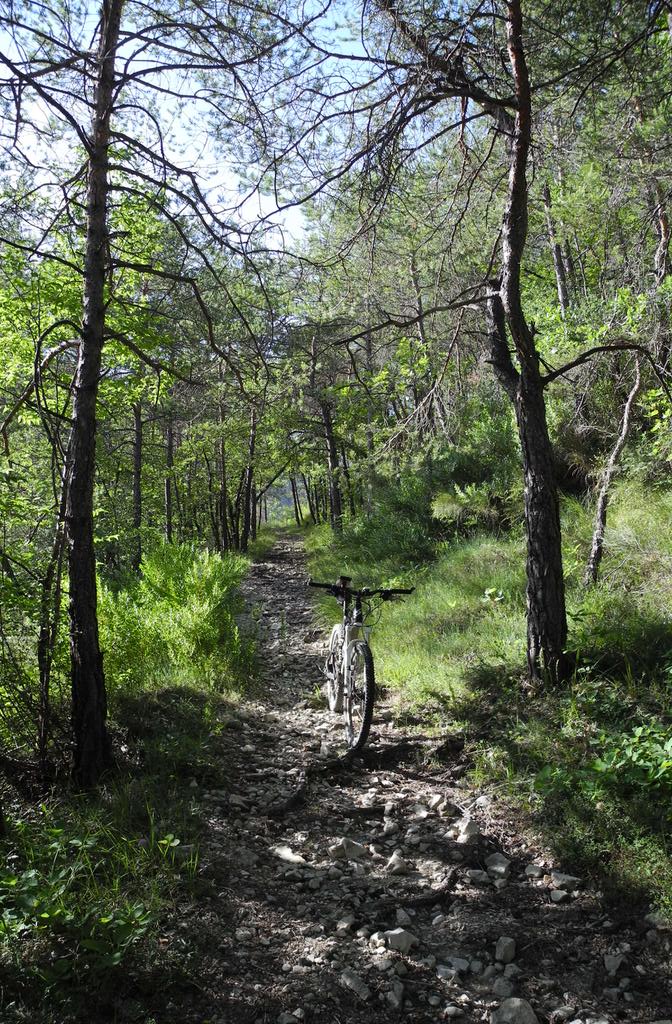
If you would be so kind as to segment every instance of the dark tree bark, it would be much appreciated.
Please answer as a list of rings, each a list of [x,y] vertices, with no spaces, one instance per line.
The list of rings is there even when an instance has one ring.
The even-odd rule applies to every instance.
[[[178,542],[182,542],[186,536],[184,503],[177,477],[173,471],[169,483],[173,485],[171,489],[174,497],[174,502],[177,513],[177,538]]]
[[[235,550],[240,550],[240,533],[239,529],[240,523],[240,512],[239,505],[234,506],[233,502],[229,498],[228,503],[230,530],[231,547]]]
[[[316,482],[313,486],[313,506],[315,513],[315,518],[316,524],[321,524],[323,517],[321,507],[319,486]]]
[[[47,778],[48,745],[51,721],[51,672],[61,612],[62,570],[65,543],[65,514],[67,502],[67,453],[57,521],[50,558],[42,583],[40,599],[40,624],[37,648],[37,656],[39,680],[38,753],[43,778]]]
[[[136,402],[133,406],[134,429],[133,440],[133,535],[134,549],[132,559],[132,566],[135,570],[139,570],[142,558],[142,541],[141,537],[142,517],[142,474],[143,440],[142,406],[140,402]]]
[[[254,541],[257,537],[257,507],[258,501],[257,490],[253,479],[251,491],[250,514],[250,539]]]
[[[225,551],[229,550],[231,543],[228,519],[228,494],[227,471],[226,446],[223,434],[222,434],[219,447],[220,469],[220,487],[218,507],[219,507],[219,526],[221,542],[221,550]],[[220,425],[223,425],[225,419],[224,406],[220,403],[219,412],[219,419]]]
[[[299,525],[302,525],[304,521],[304,513],[302,508],[300,495],[298,485],[294,477],[294,489],[296,497],[296,503],[298,512],[299,520]]]
[[[106,727],[107,706],[103,662],[99,642],[97,613],[96,568],[93,534],[93,499],[96,441],[96,409],[105,325],[105,282],[108,246],[107,206],[109,182],[110,119],[115,87],[115,59],[119,36],[123,0],[107,0],[102,7],[96,63],[96,80],[93,120],[89,140],[83,311],[81,341],[73,391],[72,429],[65,519],[70,590],[69,600],[74,757],[73,770],[76,781],[84,787],[94,785],[111,763],[111,747]]]
[[[302,517],[301,517],[295,478],[290,476],[290,484],[293,502],[293,505],[295,520],[297,527],[301,527],[302,523]]]
[[[341,491],[338,478],[339,472],[339,455],[333,425],[330,407],[326,401],[321,401],[320,407],[327,450],[328,480],[330,519],[333,529],[337,532],[341,532],[343,519]]]
[[[208,511],[209,515],[214,547],[216,551],[221,553],[222,549],[219,527],[218,502],[217,486],[216,475],[206,454],[204,452],[204,460],[206,468],[208,480]]]
[[[553,454],[547,427],[543,380],[533,336],[522,309],[520,278],[521,264],[528,231],[528,190],[526,173],[531,139],[531,99],[528,73],[522,38],[522,18],[520,0],[508,0],[507,43],[517,102],[515,119],[505,114],[510,163],[508,195],[502,226],[502,261],[501,302],[519,365],[514,402],[521,449],[525,487],[525,521],[527,544],[527,600],[528,664],[531,676],[538,678],[541,661],[553,682],[565,678],[570,666],[566,652],[567,632],[558,494],[554,475]]]
[[[252,490],[257,430],[257,415],[256,410],[252,408],[250,420],[250,430],[248,448],[248,457],[246,469],[244,475],[244,484],[242,500],[243,525],[240,542],[240,550],[246,553],[250,537],[252,517]]]

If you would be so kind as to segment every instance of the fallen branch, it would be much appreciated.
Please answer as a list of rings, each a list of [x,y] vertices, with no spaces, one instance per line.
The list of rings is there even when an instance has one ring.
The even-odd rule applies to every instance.
[[[374,910],[377,914],[401,908],[408,908],[415,909],[440,903],[453,896],[453,891],[456,868],[450,868],[446,880],[440,887],[418,895],[414,897],[405,897],[399,894],[363,905],[360,909],[370,913]]]

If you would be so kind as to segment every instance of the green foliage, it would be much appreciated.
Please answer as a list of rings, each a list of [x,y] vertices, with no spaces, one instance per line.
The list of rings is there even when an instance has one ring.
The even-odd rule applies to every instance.
[[[471,483],[461,487],[456,484],[451,491],[438,493],[431,504],[434,517],[447,527],[451,533],[468,534],[478,529],[489,529],[496,531],[502,519],[502,507],[488,485]]]
[[[142,842],[120,830],[108,811],[89,807],[83,814],[42,806],[35,820],[14,820],[6,846],[10,851],[0,874],[0,938],[2,942],[2,959],[23,958],[25,967],[48,988],[70,981],[83,981],[85,977],[100,976],[110,982],[110,971],[116,969],[155,926],[162,897],[180,881],[180,875],[192,871],[188,862],[167,858],[164,845],[172,836],[162,840],[152,837]]]
[[[640,791],[644,794],[650,791],[666,797],[668,801],[672,798],[672,727],[663,725],[658,721],[651,721],[634,728],[630,733],[617,737],[602,737],[604,748],[602,755],[591,763],[591,768],[611,784],[620,788],[629,788]],[[668,803],[668,812],[672,817],[672,804]]]
[[[240,686],[250,666],[251,650],[249,641],[242,637],[236,622],[236,614],[241,608],[237,588],[246,570],[246,559],[232,554],[221,555],[197,550],[191,546],[165,544],[143,557],[140,580],[117,593],[103,584],[100,588],[100,624],[107,676],[111,691],[147,689],[175,678],[221,689]]]

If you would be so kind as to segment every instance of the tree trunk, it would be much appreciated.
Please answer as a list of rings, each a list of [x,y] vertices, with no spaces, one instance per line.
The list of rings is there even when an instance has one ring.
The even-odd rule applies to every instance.
[[[240,536],[239,529],[240,511],[238,505],[236,508],[229,498],[228,502],[228,506],[230,525],[230,533],[231,545],[235,551],[240,549]]]
[[[296,482],[296,478],[294,478],[294,489],[296,497],[296,502],[298,513],[299,521],[299,525],[303,525],[304,519],[304,515],[301,503],[300,495],[298,486]]]
[[[356,511],[355,498],[346,455],[345,446],[341,446],[341,452],[343,473],[346,484],[346,487],[350,512],[352,517],[355,517]]]
[[[293,502],[293,505],[295,520],[297,527],[301,527],[302,523],[299,508],[297,490],[295,478],[290,476],[290,484]]]
[[[243,499],[243,526],[240,543],[240,550],[246,553],[250,536],[252,507],[251,506],[253,477],[257,427],[257,417],[256,410],[252,409],[251,413],[247,463],[244,480]]]
[[[610,484],[624,446],[630,430],[632,408],[640,387],[640,365],[637,359],[634,383],[625,404],[621,426],[619,434],[603,474],[599,489],[591,548],[585,573],[584,582],[586,586],[597,584],[599,569],[603,554],[604,540],[606,528]]]
[[[302,473],[301,476],[311,519],[313,524],[317,524],[317,519],[313,502],[309,483],[306,478],[305,474]]]
[[[96,568],[93,534],[93,498],[96,444],[96,409],[105,327],[105,282],[108,246],[107,206],[109,179],[110,116],[115,92],[115,59],[118,42],[123,0],[110,0],[102,6],[99,34],[93,121],[91,128],[88,170],[83,309],[81,340],[73,390],[73,406],[69,474],[65,516],[70,592],[69,604],[74,755],[73,773],[78,783],[85,787],[94,785],[112,762],[111,747],[106,727],[107,706],[103,662],[99,642],[97,613]]]
[[[141,537],[142,517],[142,482],[141,478],[142,470],[143,437],[142,407],[140,401],[133,404],[134,427],[133,444],[133,539],[134,549],[132,557],[132,567],[137,571],[140,567],[142,556],[142,541]]]
[[[552,211],[550,189],[548,183],[545,183],[543,189],[543,198],[546,220],[549,242],[552,254],[556,279],[557,290],[562,319],[565,319],[569,304],[568,286],[562,249],[557,239]]]
[[[250,536],[253,541],[257,539],[257,505],[258,503],[257,490],[253,480],[251,492],[250,521]]]
[[[61,612],[62,568],[65,543],[65,514],[67,502],[67,481],[68,457],[66,452],[61,498],[59,502],[58,517],[49,562],[42,584],[40,600],[40,624],[37,648],[37,657],[39,677],[38,753],[41,771],[45,781],[47,776],[47,760],[51,718],[51,671]]]
[[[329,502],[331,526],[337,532],[342,531],[342,498],[338,479],[339,471],[339,456],[333,426],[330,407],[326,402],[321,402],[320,407],[324,429],[325,438],[327,446]]]
[[[223,436],[220,441],[220,483],[219,500],[218,504],[219,508],[219,525],[221,541],[221,551],[228,551],[231,545],[228,518],[228,492],[227,479],[226,448]],[[220,409],[220,423],[223,418],[223,413]]]
[[[174,454],[174,434],[173,430],[172,413],[169,418],[166,433],[166,469],[164,481],[165,536],[165,541],[172,544],[173,538],[173,510],[172,489]]]
[[[175,505],[177,513],[177,541],[182,542],[185,537],[185,522],[184,503],[175,473],[173,471],[169,480],[169,485],[170,489],[174,495]]]
[[[208,480],[208,509],[213,540],[214,550],[221,553],[222,549],[221,540],[219,529],[219,520],[218,499],[216,483],[216,476],[212,468],[210,461],[204,452],[204,458]]]
[[[538,678],[541,660],[551,681],[563,679],[569,670],[569,660],[566,655],[567,629],[558,495],[555,480],[552,449],[547,426],[543,384],[534,340],[522,308],[520,280],[521,263],[528,230],[528,190],[526,172],[531,136],[531,98],[527,66],[522,41],[522,20],[520,0],[509,0],[507,18],[507,41],[517,100],[515,121],[505,114],[510,163],[508,195],[502,226],[502,265],[501,302],[519,363],[514,401],[522,456],[525,488],[525,523],[527,543],[527,586],[528,666],[532,678]]]

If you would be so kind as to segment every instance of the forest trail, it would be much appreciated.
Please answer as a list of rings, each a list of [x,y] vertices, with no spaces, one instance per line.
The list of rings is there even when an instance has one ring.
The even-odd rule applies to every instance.
[[[529,1001],[540,1022],[651,1022],[670,1017],[669,935],[653,922],[605,911],[600,895],[582,880],[563,874],[542,849],[526,843],[494,794],[472,792],[465,784],[460,739],[407,736],[394,726],[391,706],[380,702],[365,758],[345,767],[335,759],[342,726],[317,696],[325,634],[315,629],[300,538],[283,535],[265,561],[253,566],[244,587],[249,614],[257,623],[262,678],[256,695],[234,709],[221,735],[229,788],[197,793],[209,828],[201,850],[201,872],[212,884],[212,895],[196,904],[180,923],[198,952],[193,960],[197,989],[193,996],[173,996],[167,1019],[215,1024],[339,1024],[403,1020],[423,1024],[454,1018],[467,1022],[487,1020],[509,996]],[[535,1024],[524,1003],[505,1003],[511,1012],[491,1019]]]

